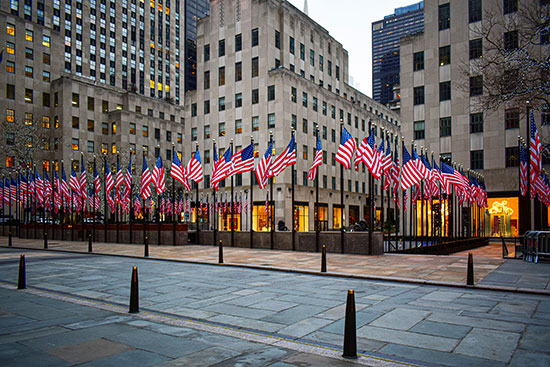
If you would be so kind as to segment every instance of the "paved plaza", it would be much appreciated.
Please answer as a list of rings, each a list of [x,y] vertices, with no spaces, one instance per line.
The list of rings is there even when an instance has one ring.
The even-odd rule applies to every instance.
[[[43,365],[77,365],[104,366],[128,364],[174,366],[311,366],[363,364],[367,365],[524,366],[546,366],[550,364],[550,299],[545,291],[550,273],[549,264],[530,264],[517,260],[503,260],[489,257],[495,248],[480,249],[476,258],[478,262],[486,255],[487,274],[479,278],[480,284],[487,283],[487,289],[346,277],[332,259],[342,255],[340,266],[351,261],[352,255],[329,254],[329,271],[338,271],[341,276],[324,276],[305,273],[141,258],[142,253],[128,254],[136,257],[100,255],[74,252],[26,250],[28,290],[15,291],[20,250],[3,247],[0,251],[0,364],[5,365],[33,365],[36,360]],[[246,261],[238,254],[249,249],[226,248],[225,261],[238,260],[243,263],[261,260],[261,264],[289,269],[289,263],[281,263],[285,257],[302,264],[302,270],[312,267],[319,254],[287,253],[253,250]],[[348,289],[355,289],[358,352],[362,355],[355,362],[341,359],[346,294]],[[417,259],[416,269],[428,267],[431,260],[441,274],[453,274],[452,268],[466,256],[447,257],[404,256],[402,262]],[[132,266],[139,268],[141,313],[127,314]],[[217,258],[217,248],[202,246],[192,259],[214,262]],[[151,256],[160,256],[161,252],[190,251],[196,247],[151,246]],[[366,276],[375,258],[390,262],[400,254],[371,258],[359,255],[356,264],[367,263]],[[94,251],[100,251],[102,245],[128,252],[142,250],[142,246],[94,244]],[[524,288],[528,280],[540,287],[529,292],[490,291],[490,287],[510,289]],[[66,248],[80,246],[82,252],[88,251],[84,243],[56,243],[52,240],[51,245]],[[14,246],[40,247],[41,241],[15,240]],[[497,283],[499,276],[505,280],[504,284]],[[403,272],[415,271],[405,267]]]

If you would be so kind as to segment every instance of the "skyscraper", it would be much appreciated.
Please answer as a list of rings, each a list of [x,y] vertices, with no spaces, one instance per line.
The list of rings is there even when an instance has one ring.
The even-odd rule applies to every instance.
[[[413,34],[424,30],[424,21],[423,0],[421,2],[404,7],[396,8],[393,14],[387,16],[382,20],[372,23],[372,52],[373,62],[372,66],[373,78],[373,99],[383,104],[386,104],[393,100],[393,88],[395,84],[399,84],[399,46],[401,37]]]

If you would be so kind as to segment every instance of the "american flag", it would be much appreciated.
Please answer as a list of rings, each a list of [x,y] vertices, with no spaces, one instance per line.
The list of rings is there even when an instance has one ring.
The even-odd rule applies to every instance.
[[[463,176],[460,172],[443,162],[441,162],[441,173],[443,180],[446,192],[449,193],[451,184],[458,188],[463,188],[468,186],[468,182],[464,180]]]
[[[56,191],[54,195],[55,208],[56,207],[57,209],[61,208],[63,191],[62,190],[61,183],[58,176],[57,171],[54,171],[54,182]]]
[[[531,170],[530,174],[532,183],[535,182],[538,175],[542,168],[541,143],[540,137],[534,121],[533,111],[531,111],[530,120],[530,160]]]
[[[401,186],[404,191],[413,185],[418,184],[422,180],[422,176],[417,167],[414,161],[409,154],[405,146],[403,144],[403,164],[401,172]]]
[[[272,177],[276,177],[287,167],[291,165],[296,164],[296,149],[295,138],[293,135],[286,149],[274,160],[271,169],[272,173]]]
[[[437,165],[435,159],[434,161],[432,156],[432,174],[436,183],[436,184],[440,184],[443,189],[445,193],[447,193],[441,172],[438,166]]]
[[[211,183],[217,191],[219,188],[219,182],[221,181],[230,175],[230,173],[232,162],[232,156],[231,149],[227,149],[221,159],[217,160],[217,155],[215,150],[214,154],[215,158],[215,162],[213,167],[212,178]]]
[[[94,194],[92,189],[90,189],[90,197],[92,197],[92,204],[94,211],[98,211],[100,207],[100,197],[97,192]]]
[[[389,176],[391,175],[390,171],[392,167],[391,145],[389,141],[388,140],[385,156],[381,159],[381,169],[385,176]]]
[[[322,163],[323,154],[320,137],[317,138],[316,152],[313,164],[308,172],[308,179],[314,181],[317,175],[318,168]]]
[[[428,177],[428,169],[418,155],[415,149],[412,152],[412,159],[414,163],[417,168],[417,170],[420,174],[421,175],[421,179],[427,179]]]
[[[69,185],[70,187],[74,192],[74,196],[79,197],[80,195],[80,183],[73,166],[72,169],[71,176],[69,181]]]
[[[270,213],[269,198],[269,193],[266,193],[265,210],[267,216],[269,217]]]
[[[13,202],[17,201],[17,181],[16,183],[15,179],[11,178],[10,195],[10,200]]]
[[[380,163],[376,149],[375,142],[374,131],[375,130],[371,129],[368,138],[364,138],[361,142],[359,146],[358,153],[359,159],[356,156],[355,163],[356,168],[361,160],[364,163],[372,174],[375,175],[379,168]]]
[[[120,158],[117,154],[117,168],[116,177],[115,196],[115,200],[117,203],[121,203],[121,187],[124,182],[124,176],[120,166]]]
[[[87,185],[86,168],[84,163],[83,154],[81,156],[81,171],[79,179],[80,191],[80,195],[85,199],[87,196],[87,188],[86,190]]]
[[[347,169],[351,168],[351,163],[353,155],[356,149],[356,143],[354,139],[344,127],[343,129],[341,140],[335,159],[340,163]]]
[[[248,211],[248,192],[246,192],[245,195],[245,201],[243,207],[243,211],[246,212]]]
[[[426,178],[426,185],[424,191],[424,198],[427,199],[438,196],[439,191],[437,186],[437,182],[435,176],[434,176],[432,167],[425,155],[422,155],[421,158],[422,164],[426,167],[427,171]]]
[[[94,162],[94,181],[95,197],[99,197],[100,196],[101,188],[101,184],[95,161]]]
[[[44,192],[43,181],[35,168],[35,180],[36,198],[37,202],[41,205],[43,204],[43,198]],[[78,191],[79,189],[78,179],[76,182],[76,187]],[[76,172],[75,174],[75,179],[76,177]],[[74,173],[74,168],[73,171]]]
[[[105,172],[106,189],[108,196],[109,194],[115,185],[113,178],[113,176],[110,170],[109,165],[105,162],[104,166]]]
[[[193,156],[192,156],[185,169],[186,178],[194,181],[198,183],[202,181],[204,177],[200,154],[198,148]]]
[[[383,171],[383,167],[382,166],[384,158],[385,153],[384,150],[384,136],[382,133],[382,140],[380,145],[377,150],[375,158],[377,162],[376,166],[376,170],[372,173],[375,179],[380,179]]]
[[[124,197],[123,201],[127,203],[128,206],[131,200],[130,195],[132,179],[132,155],[130,152],[129,162],[127,170],[124,178],[125,184]]]
[[[231,157],[231,166],[229,176],[253,170],[254,168],[254,157],[253,153],[254,153],[253,145],[251,144],[240,151]]]
[[[152,174],[152,178],[154,185],[155,185],[157,194],[161,194],[166,190],[165,181],[165,174],[161,156],[159,155]]]
[[[182,165],[178,155],[176,151],[174,149],[173,155],[173,159],[170,170],[170,176],[174,179],[181,183],[185,186],[187,190],[191,191],[191,188],[187,179],[185,178],[184,173],[184,169]]]
[[[529,180],[528,169],[528,162],[527,151],[523,144],[520,144],[520,187],[521,195],[524,196],[527,194],[528,178]]]
[[[0,203],[4,204],[4,183],[1,179],[0,181],[0,186],[1,190],[0,195]]]
[[[256,175],[258,182],[260,188],[262,189],[266,187],[268,183],[268,179],[272,174],[271,170],[272,164],[272,160],[273,142],[271,141],[265,153],[262,157],[256,169]]]
[[[144,154],[143,159],[143,167],[142,171],[141,180],[140,193],[144,200],[147,200],[151,195],[151,191],[150,186],[151,180],[152,180],[150,171],[147,164],[147,161]]]
[[[397,150],[394,154],[394,159],[392,163],[391,173],[392,183],[392,188],[394,199],[398,198],[399,176],[400,170],[398,152],[397,154]]]
[[[69,196],[70,198],[70,189],[67,180],[64,168],[62,171],[61,189],[62,187],[63,194],[66,198],[65,202],[66,201],[67,203]]]
[[[5,190],[3,197],[4,198],[4,202],[5,204],[9,204],[10,202],[10,181],[7,177],[4,182],[3,191]]]
[[[136,195],[134,199],[134,216],[137,217],[138,217],[141,212],[141,203],[139,199],[139,196]]]

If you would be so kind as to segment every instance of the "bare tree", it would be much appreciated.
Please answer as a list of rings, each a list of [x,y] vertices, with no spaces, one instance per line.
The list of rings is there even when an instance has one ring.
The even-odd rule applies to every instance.
[[[464,68],[467,79],[472,84],[472,78],[482,76],[483,94],[479,101],[483,110],[494,110],[503,105],[510,107],[524,107],[526,101],[530,101],[533,108],[540,110],[547,108],[550,104],[550,33],[550,5],[545,5],[537,0],[518,1],[517,11],[512,11],[504,16],[502,7],[497,6],[484,13],[480,27],[472,23],[471,30],[483,41],[483,54],[475,55]]]

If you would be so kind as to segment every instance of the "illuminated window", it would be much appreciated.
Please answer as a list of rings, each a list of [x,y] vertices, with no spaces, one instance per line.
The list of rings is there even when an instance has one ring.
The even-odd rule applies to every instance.
[[[120,110],[124,109],[123,108],[123,105],[121,104],[117,104],[117,108],[115,109]]]
[[[116,154],[117,152],[116,144],[114,143],[113,142],[111,149],[112,154]]]
[[[235,119],[235,134],[241,134],[242,132],[242,121],[241,119],[237,119],[236,121]]]
[[[7,156],[6,159],[6,167],[13,167],[14,165],[14,156]]]
[[[341,228],[342,224],[342,219],[343,215],[345,218],[345,211],[342,216],[342,208],[335,205],[333,208],[333,227],[334,229],[338,229]]]
[[[130,123],[129,128],[129,132],[131,135],[135,135],[136,133],[136,124],[134,123]]]
[[[32,42],[33,40],[33,32],[34,31],[26,29],[28,30],[25,31],[25,37],[26,41]]]
[[[8,54],[15,54],[15,44],[11,42],[7,42],[6,45],[6,50]]]
[[[48,82],[50,82],[50,72],[48,71],[43,71],[43,81]]]
[[[259,117],[257,116],[253,116],[252,119],[252,131],[258,131],[259,129]]]
[[[11,73],[15,73],[15,62],[10,61],[6,61],[6,72]]]
[[[6,112],[6,121],[9,122],[13,123],[14,121],[14,117],[15,111],[12,109],[7,109]]]
[[[79,149],[79,139],[75,138],[73,138],[72,141],[72,150],[78,151]]]
[[[77,93],[72,93],[72,103],[73,107],[79,107],[79,94]]]
[[[116,122],[113,122],[111,125],[111,131],[112,135],[116,135],[117,130],[117,126]]]
[[[143,137],[148,137],[148,126],[143,126],[143,128],[142,133]]]
[[[177,135],[177,143],[181,144],[182,142],[182,135],[183,134],[179,133]]]
[[[101,153],[103,154],[107,154],[108,152],[108,148],[107,144],[103,143],[102,142],[101,149]]]
[[[15,25],[8,23],[6,25],[6,30],[8,35],[15,36]]]
[[[24,118],[25,125],[33,126],[33,113],[30,113],[26,112],[25,115],[25,120]]]
[[[48,47],[50,47],[50,37],[46,35],[43,35],[43,40],[42,42],[43,46]]]
[[[48,116],[43,116],[42,119],[42,124],[44,129],[49,129],[50,127],[50,117]]]
[[[33,68],[30,66],[25,66],[25,76],[31,78],[33,78]]]

